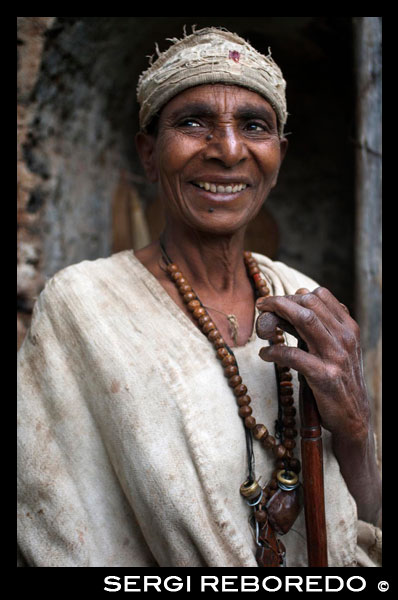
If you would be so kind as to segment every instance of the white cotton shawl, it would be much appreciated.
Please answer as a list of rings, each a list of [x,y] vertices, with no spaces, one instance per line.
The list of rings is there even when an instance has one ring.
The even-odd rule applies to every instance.
[[[60,271],[47,284],[36,303],[30,329],[18,356],[18,543],[25,565],[43,567],[187,567],[256,567],[255,546],[248,520],[250,512],[238,489],[247,476],[247,458],[244,429],[233,394],[211,344],[130,250],[105,259],[85,261]],[[323,435],[329,566],[356,566],[360,554],[365,566],[376,566],[357,545],[358,525],[355,502],[349,493],[331,450],[330,435],[325,430]],[[255,418],[272,429],[277,413],[276,385],[273,365],[260,360],[257,352],[265,343],[253,334],[247,345],[233,349],[251,398]],[[274,295],[294,293],[299,287],[316,288],[315,282],[283,264],[255,254]],[[307,567],[304,515],[303,510],[291,531],[282,539],[287,548],[288,567]],[[254,439],[256,474],[264,485],[273,470],[273,460]]]

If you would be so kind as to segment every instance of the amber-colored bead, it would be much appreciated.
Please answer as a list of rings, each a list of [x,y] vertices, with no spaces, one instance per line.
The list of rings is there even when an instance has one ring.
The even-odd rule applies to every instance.
[[[296,415],[296,408],[293,406],[288,406],[290,407],[285,407],[283,410],[284,414],[286,417],[290,416],[292,417]]]
[[[276,442],[275,437],[271,435],[269,435],[263,439],[261,443],[265,448],[269,449],[273,448],[274,445],[275,447]]]
[[[202,307],[200,306],[196,308],[195,308],[193,312],[193,315],[195,319],[199,319],[202,315],[206,314],[206,310]]]
[[[190,291],[185,294],[184,293],[183,299],[185,303],[188,303],[193,300],[196,299],[196,296],[194,292]]]
[[[279,445],[273,447],[273,451],[275,458],[280,459],[284,458],[286,454],[287,450],[287,449],[283,444],[279,444]]]
[[[249,416],[245,418],[244,423],[247,429],[253,429],[256,425],[256,421],[254,417],[253,416]]]
[[[234,357],[230,354],[229,354],[227,350],[227,353],[222,360],[222,365],[225,367],[236,364],[236,361]]]
[[[259,268],[256,266],[249,266],[248,271],[249,269],[249,273],[252,277],[255,274],[260,272]]]
[[[238,367],[235,365],[230,365],[224,369],[224,375],[228,378],[238,374]]]
[[[202,331],[206,334],[208,334],[213,328],[214,330],[216,326],[215,325],[212,321],[207,321],[202,327]]]
[[[233,388],[233,393],[234,391],[235,396],[241,396],[246,394],[247,392],[247,387],[243,384],[239,384],[239,385]]]
[[[209,340],[209,341],[214,342],[214,340],[220,337],[220,333],[219,332],[216,328],[211,330],[210,331],[207,336]]]
[[[199,300],[195,299],[193,300],[191,300],[187,305],[188,310],[191,312],[192,312],[197,308],[201,306]]]
[[[288,427],[284,429],[284,437],[289,438],[296,438],[298,433],[297,430],[290,427]]]
[[[294,400],[293,396],[289,395],[291,396],[281,396],[280,401],[281,405],[284,407],[288,406],[292,406],[294,402]]]
[[[216,356],[221,360],[228,356],[231,356],[228,351],[225,347],[222,347],[217,350]],[[233,364],[232,362],[231,364]]]
[[[266,426],[262,424],[258,424],[254,430],[253,433],[255,439],[260,440],[264,438],[268,435],[268,430]]]
[[[198,321],[200,326],[202,326],[207,322],[211,321],[210,315],[206,314],[202,316],[201,316]]]
[[[283,344],[284,344],[285,340],[283,335],[276,335],[271,338],[271,340],[274,345]]]
[[[262,523],[266,521],[267,519],[267,514],[265,511],[261,510],[257,510],[255,513],[255,520],[260,523]]]
[[[242,383],[242,379],[240,375],[232,375],[234,376],[230,377],[228,382],[229,386],[234,388],[236,386]]]
[[[241,407],[240,407],[238,412],[241,417],[245,418],[251,416],[252,412],[252,408],[249,406],[243,406]]]
[[[246,396],[241,396],[237,398],[237,404],[240,406],[250,405],[251,399],[248,395],[244,395]]]
[[[287,428],[291,428],[295,426],[295,419],[292,417],[283,417],[282,420],[283,425]]]
[[[283,443],[284,443],[285,448],[288,450],[292,450],[295,448],[296,444],[295,440],[290,438],[286,438]]]
[[[290,381],[280,381],[280,386],[283,388],[292,388],[293,386],[292,382]]]
[[[251,258],[252,257],[252,253],[249,251],[244,251],[243,254],[244,258],[247,260]]]

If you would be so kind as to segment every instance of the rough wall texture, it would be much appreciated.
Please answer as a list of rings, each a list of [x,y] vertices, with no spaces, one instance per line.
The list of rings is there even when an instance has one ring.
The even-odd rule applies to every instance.
[[[167,37],[182,36],[183,24],[202,26],[211,25],[224,26],[249,39],[260,51],[267,52],[269,45],[288,82],[290,148],[281,172],[279,184],[267,202],[267,211],[247,239],[247,246],[266,252],[271,247],[276,257],[301,270],[332,290],[341,300],[353,310],[354,272],[353,268],[354,192],[353,108],[352,35],[350,17],[231,17],[227,18],[189,17],[20,17],[18,21],[19,206],[18,287],[20,335],[22,339],[33,303],[45,279],[68,264],[107,255],[115,248],[113,222],[119,222],[112,209],[120,200],[121,181],[125,193],[137,193],[152,220],[157,217],[155,190],[145,182],[134,148],[134,134],[137,126],[136,83],[139,74],[148,64],[147,56],[154,53],[155,41],[163,50],[168,46]],[[268,233],[263,242],[260,235],[262,223]],[[157,231],[150,222],[149,231]]]

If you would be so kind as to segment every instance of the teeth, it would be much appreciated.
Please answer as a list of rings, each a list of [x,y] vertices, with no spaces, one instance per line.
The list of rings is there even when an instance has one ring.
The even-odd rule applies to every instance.
[[[239,192],[247,188],[247,184],[242,183],[232,184],[225,186],[207,182],[197,182],[197,184],[200,188],[204,189],[213,193],[234,193]]]

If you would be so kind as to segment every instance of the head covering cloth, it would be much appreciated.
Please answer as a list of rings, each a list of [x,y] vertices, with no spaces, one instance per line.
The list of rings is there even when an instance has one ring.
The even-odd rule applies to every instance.
[[[282,136],[287,117],[286,99],[285,95],[286,83],[280,69],[271,57],[270,53],[266,56],[260,53],[241,37],[223,29],[211,27],[197,30],[181,39],[174,38],[170,40],[174,43],[164,52],[160,53],[157,47],[158,58],[140,75],[137,88],[137,98],[140,105],[139,119],[141,128],[144,132],[151,120],[167,102],[184,90],[199,85],[221,83],[241,86],[258,93],[270,103],[277,116],[279,134]]]

